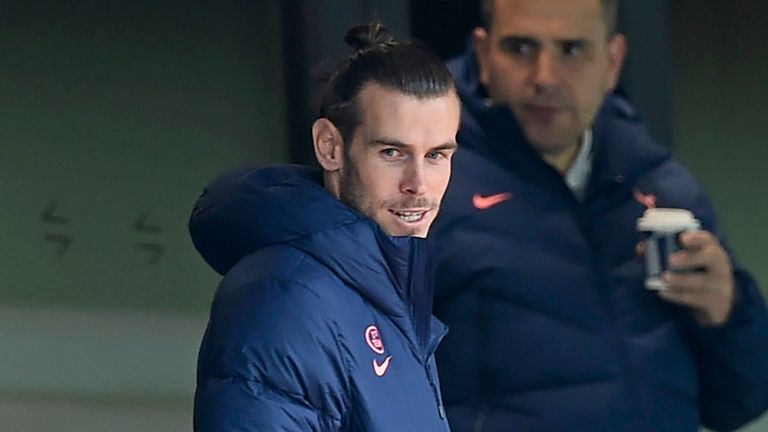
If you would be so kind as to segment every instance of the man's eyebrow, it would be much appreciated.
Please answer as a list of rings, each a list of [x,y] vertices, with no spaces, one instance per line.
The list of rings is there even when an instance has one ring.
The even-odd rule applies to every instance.
[[[520,44],[540,45],[541,43],[539,40],[531,36],[511,34],[500,37],[499,43],[503,45]],[[560,45],[565,44],[578,44],[584,46],[588,46],[591,42],[587,37],[565,37],[556,39],[555,42]]]
[[[561,45],[566,44],[576,44],[581,46],[585,46],[585,47],[591,44],[591,41],[587,38],[583,38],[576,37],[572,38],[565,38],[557,39],[557,43]]]
[[[452,141],[441,144],[433,148],[432,150],[454,150],[458,148],[458,143],[455,141]]]
[[[512,34],[510,35],[505,35],[500,38],[499,43],[504,45],[513,44],[519,44],[523,43],[528,44],[539,44],[538,40],[530,36]]]
[[[410,147],[410,145],[401,141],[395,139],[387,138],[378,138],[372,140],[367,144],[370,146],[391,146],[399,148],[405,148]]]
[[[390,146],[395,147],[401,149],[405,149],[413,147],[412,145],[403,142],[395,139],[380,138],[372,140],[367,144],[370,146]],[[431,151],[438,150],[451,150],[455,149],[459,146],[456,141],[450,141],[436,146],[430,149]]]

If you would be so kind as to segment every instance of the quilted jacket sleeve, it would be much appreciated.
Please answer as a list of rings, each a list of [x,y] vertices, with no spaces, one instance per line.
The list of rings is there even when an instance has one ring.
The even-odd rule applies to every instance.
[[[199,385],[196,393],[194,423],[195,431],[201,432],[218,431],[330,431],[339,429],[339,424],[335,419],[328,417],[305,400],[301,395],[289,393],[267,384],[236,376],[227,377],[208,377]]]
[[[322,305],[310,290],[296,283],[277,280],[241,286],[236,283],[231,287],[226,279],[217,293],[206,333],[200,350],[194,412],[194,429],[198,432],[257,431],[340,431],[348,395],[344,362],[339,351],[333,324],[323,313]]]

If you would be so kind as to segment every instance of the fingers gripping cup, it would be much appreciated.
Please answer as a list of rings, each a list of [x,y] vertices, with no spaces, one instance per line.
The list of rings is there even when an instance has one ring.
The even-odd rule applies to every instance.
[[[645,249],[645,287],[654,290],[662,290],[668,287],[661,277],[662,273],[668,269],[668,256],[682,248],[679,237],[682,232],[700,230],[700,223],[690,211],[683,209],[661,208],[650,208],[645,211],[642,217],[637,220],[637,229],[643,238]]]

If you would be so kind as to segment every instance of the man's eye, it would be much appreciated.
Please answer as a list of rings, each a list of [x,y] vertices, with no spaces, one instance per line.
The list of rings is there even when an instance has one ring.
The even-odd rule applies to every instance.
[[[389,158],[395,158],[399,157],[401,153],[398,149],[394,148],[386,148],[382,150],[381,149],[381,153],[384,157]]]
[[[427,158],[430,159],[437,160],[445,158],[446,156],[443,152],[439,151],[434,151],[427,154]]]
[[[567,57],[573,57],[581,55],[584,51],[584,47],[583,43],[577,42],[568,42],[563,44],[562,48],[563,54]]]
[[[528,58],[534,56],[539,48],[538,43],[533,39],[512,37],[501,40],[500,46],[501,50],[513,57],[519,57]]]
[[[528,42],[522,41],[517,41],[519,42],[514,42],[510,44],[509,51],[518,56],[528,56],[532,54],[534,50],[534,48],[532,44]]]

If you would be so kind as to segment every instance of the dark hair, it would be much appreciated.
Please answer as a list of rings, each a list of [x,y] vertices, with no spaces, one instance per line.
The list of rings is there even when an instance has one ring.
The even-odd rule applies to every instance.
[[[365,85],[373,83],[418,98],[439,97],[455,90],[452,76],[444,64],[435,53],[422,43],[417,41],[398,43],[382,24],[376,22],[353,27],[346,33],[344,41],[356,51],[341,61],[329,79],[322,94],[318,117],[330,119],[339,130],[344,141],[350,142],[357,127],[362,121],[357,96]]]
[[[604,23],[605,21],[608,37],[613,36],[618,30],[618,6],[619,0],[600,0],[603,17]],[[483,0],[482,5],[482,14],[483,24],[486,29],[489,29],[493,21],[494,5],[494,0]]]

